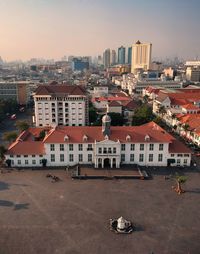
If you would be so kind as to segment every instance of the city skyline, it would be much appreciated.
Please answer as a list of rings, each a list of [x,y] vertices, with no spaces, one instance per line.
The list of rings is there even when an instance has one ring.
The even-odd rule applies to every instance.
[[[198,12],[200,6],[200,2],[196,0],[187,1],[185,0],[175,2],[171,0],[165,1],[152,0],[152,2],[128,0],[123,1],[115,0],[106,1],[84,0],[76,0],[72,1],[66,0],[11,0],[0,0],[0,29],[1,33],[0,48],[0,55],[4,60],[9,61],[20,59],[25,60],[32,58],[50,58],[59,59],[65,55],[87,55],[96,56],[102,54],[106,48],[116,49],[122,45],[126,47],[130,46],[138,40],[144,43],[152,43],[153,47],[152,54],[152,58],[178,57],[188,59],[200,58],[200,36],[198,33],[198,26],[200,19]]]

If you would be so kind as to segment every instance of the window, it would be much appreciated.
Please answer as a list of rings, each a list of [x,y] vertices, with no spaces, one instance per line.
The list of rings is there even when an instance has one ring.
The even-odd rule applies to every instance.
[[[92,154],[88,154],[88,162],[92,162]]]
[[[73,144],[69,144],[69,151],[73,151]]]
[[[154,150],[154,144],[149,144],[149,150],[152,151]]]
[[[39,155],[39,157],[43,157],[43,155]]]
[[[107,152],[107,148],[104,147],[103,149],[103,153],[106,154]]]
[[[110,148],[108,148],[108,153],[112,154],[110,153],[112,153],[112,149]]]
[[[130,149],[131,151],[135,150],[135,144],[131,144]]]
[[[174,154],[171,154],[171,157],[174,157]]]
[[[54,144],[50,144],[50,151],[55,151],[55,145]]]
[[[26,161],[25,159],[25,164],[28,165],[29,164],[27,159]]]
[[[17,160],[17,164],[21,165],[21,160]]]
[[[152,162],[153,160],[153,154],[149,154],[149,162]]]
[[[33,158],[37,156],[33,155],[32,155]]]
[[[125,160],[125,154],[121,154],[121,162],[124,162]]]
[[[180,164],[180,159],[177,159],[177,165]]]
[[[159,151],[163,151],[163,144],[159,144]]]
[[[10,158],[13,158],[15,156],[11,155],[10,154]]]
[[[64,162],[64,154],[60,154],[60,162]]]
[[[102,152],[102,150],[101,146],[98,150],[98,151],[101,155]]]
[[[134,154],[130,154],[130,161],[132,161],[133,163],[134,159]]]
[[[92,145],[93,144],[88,144],[88,148],[87,149],[88,151],[92,151],[93,150]]]
[[[184,164],[188,165],[187,164],[187,161],[189,160],[185,159],[184,160]]]
[[[143,162],[144,160],[144,154],[139,154],[139,162]]]
[[[64,151],[64,144],[60,144],[60,151]]]
[[[116,153],[116,148],[114,146],[113,151],[113,153],[117,154]]]
[[[24,155],[24,157],[28,157],[28,155]]]
[[[184,154],[184,157],[189,157],[189,154]]]
[[[140,151],[143,151],[144,149],[144,144],[140,144]]]
[[[35,165],[36,164],[36,160],[32,160],[32,164]]]
[[[21,155],[17,155],[17,157],[21,157]]]
[[[81,151],[83,150],[83,144],[79,144],[78,146],[78,150]]]
[[[51,154],[51,162],[55,162],[55,154]]]
[[[83,154],[79,154],[79,162],[82,162],[83,160]]]
[[[121,144],[121,151],[125,151],[126,147],[125,148],[125,144]]]
[[[73,162],[73,154],[69,154],[69,161],[72,162]]]
[[[163,154],[158,154],[158,161],[161,162],[162,162],[163,158]]]
[[[182,154],[178,154],[177,157],[182,157],[183,155]]]

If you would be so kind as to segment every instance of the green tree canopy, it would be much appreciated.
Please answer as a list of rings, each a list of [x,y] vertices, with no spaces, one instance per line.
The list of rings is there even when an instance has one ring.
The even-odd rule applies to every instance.
[[[17,133],[15,132],[5,132],[3,135],[3,139],[6,141],[11,142],[15,141],[17,137]]]
[[[4,155],[7,150],[3,145],[0,145],[0,159],[3,159]]]
[[[132,125],[135,126],[141,125],[147,123],[151,121],[153,121],[154,117],[153,112],[152,114],[152,109],[148,106],[144,104],[142,106],[135,110],[135,113],[132,120]]]
[[[28,123],[25,121],[18,120],[17,122],[16,120],[16,126],[18,130],[22,131],[26,130],[30,127]]]

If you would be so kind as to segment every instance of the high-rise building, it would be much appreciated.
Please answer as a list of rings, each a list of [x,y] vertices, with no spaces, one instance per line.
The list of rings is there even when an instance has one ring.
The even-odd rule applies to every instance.
[[[118,48],[118,64],[125,64],[125,47],[121,46],[122,47]]]
[[[132,47],[128,47],[128,59],[127,63],[130,64],[131,64],[132,54]]]
[[[88,70],[89,68],[89,57],[80,57],[78,58],[73,58],[72,63],[72,69],[75,71],[79,71]]]
[[[88,98],[85,91],[81,86],[73,85],[53,85],[42,85],[38,87],[34,95],[35,113],[35,122],[36,126],[55,126],[59,125],[78,126],[86,125],[88,122]]]
[[[116,63],[117,58],[116,57],[116,52],[117,51],[113,50],[111,52],[111,65],[115,65]]]
[[[152,44],[150,43],[142,43],[138,40],[134,45],[133,43],[132,49],[132,53],[131,72],[133,73],[137,73],[137,71],[141,69],[146,70],[150,69],[151,62]]]
[[[111,54],[110,49],[106,49],[103,54],[103,64],[105,68],[111,67],[110,66],[111,58]]]

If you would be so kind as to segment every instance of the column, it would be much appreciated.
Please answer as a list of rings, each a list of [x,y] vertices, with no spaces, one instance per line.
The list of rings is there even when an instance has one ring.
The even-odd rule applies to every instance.
[[[113,158],[110,158],[110,165],[112,169],[113,167]]]
[[[100,159],[102,160],[102,164],[101,162],[102,165],[102,168],[104,168],[104,158]]]

